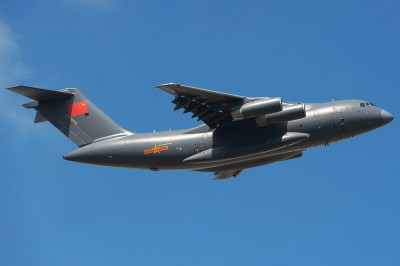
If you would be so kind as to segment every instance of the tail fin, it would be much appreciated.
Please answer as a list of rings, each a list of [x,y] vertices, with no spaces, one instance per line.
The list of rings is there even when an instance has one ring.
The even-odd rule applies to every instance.
[[[35,119],[35,123],[47,121],[51,123],[79,147],[89,144],[96,140],[104,138],[131,134],[133,133],[123,129],[83,95],[78,89],[70,88],[59,91],[55,91],[30,87],[24,86],[16,86],[7,89],[27,97],[34,100],[25,104],[22,107],[29,108],[33,108],[37,111]]]

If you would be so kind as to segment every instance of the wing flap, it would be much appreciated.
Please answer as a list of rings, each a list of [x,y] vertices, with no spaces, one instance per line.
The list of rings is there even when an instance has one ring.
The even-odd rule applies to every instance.
[[[213,129],[223,124],[225,125],[231,123],[233,119],[231,115],[231,112],[233,108],[243,103],[244,100],[249,98],[242,96],[224,93],[183,85],[176,83],[167,83],[155,87],[165,91],[175,96],[174,100],[172,102],[175,106],[174,110],[184,109],[184,113],[192,112],[192,118],[196,117],[201,120],[212,129]]]

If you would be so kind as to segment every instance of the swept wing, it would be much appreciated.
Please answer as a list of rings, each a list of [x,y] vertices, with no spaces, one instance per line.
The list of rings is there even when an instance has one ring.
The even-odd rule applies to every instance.
[[[188,86],[175,83],[170,83],[157,86],[155,86],[175,96],[175,98],[172,102],[175,106],[174,110],[184,109],[184,113],[191,112],[193,118],[197,117],[198,120],[201,120],[212,129],[218,126],[230,124],[233,120],[231,113],[232,109],[243,104],[247,100],[253,99],[247,97],[219,92],[203,89]]]

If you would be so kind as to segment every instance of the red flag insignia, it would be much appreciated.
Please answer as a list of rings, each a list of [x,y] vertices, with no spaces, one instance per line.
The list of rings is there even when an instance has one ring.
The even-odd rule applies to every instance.
[[[170,144],[163,144],[159,145],[154,145],[154,147],[146,150],[144,150],[144,154],[154,154],[162,152],[160,151],[164,151],[168,150],[169,146],[168,145]]]
[[[89,113],[87,103],[86,101],[81,101],[83,102],[78,102],[71,104],[68,106],[70,118],[71,117],[77,116]]]

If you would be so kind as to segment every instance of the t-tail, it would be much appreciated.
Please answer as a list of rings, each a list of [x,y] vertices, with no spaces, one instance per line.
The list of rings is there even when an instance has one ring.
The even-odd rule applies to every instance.
[[[21,105],[26,108],[33,108],[37,111],[34,123],[48,121],[52,124],[79,147],[90,144],[92,142],[115,137],[129,135],[133,133],[123,129],[89,100],[76,88],[69,88],[57,91],[43,89],[24,86],[15,86],[7,89],[27,97],[34,100]]]

